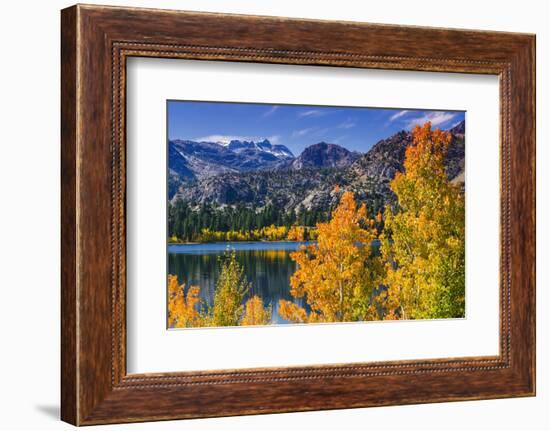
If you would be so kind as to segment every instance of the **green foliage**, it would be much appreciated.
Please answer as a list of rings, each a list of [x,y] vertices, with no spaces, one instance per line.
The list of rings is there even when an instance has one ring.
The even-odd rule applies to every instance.
[[[185,295],[185,285],[179,285],[176,275],[168,275],[168,291],[169,295],[168,310],[168,319],[169,327],[193,327],[216,326],[263,325],[270,323],[272,310],[270,306],[264,308],[261,298],[254,296],[244,303],[245,298],[251,287],[245,276],[244,270],[237,260],[234,251],[227,251],[220,260],[221,272],[217,282],[213,305],[199,313],[201,302],[199,298],[200,288],[196,286],[190,286]]]
[[[221,260],[222,269],[217,284],[214,299],[214,304],[211,311],[211,326],[237,326],[242,318],[244,310],[243,302],[246,294],[250,288],[250,284],[247,280],[243,269],[238,262],[234,251],[230,251],[225,254]]]
[[[218,207],[211,205],[204,205],[195,210],[185,202],[178,199],[174,204],[170,204],[168,220],[169,242],[197,242],[230,241],[277,240],[284,240],[289,229],[297,225],[307,227],[304,240],[309,239],[308,234],[318,222],[328,220],[330,216],[330,210],[324,211],[317,209],[308,210],[300,206],[298,211],[286,211],[279,209],[272,205],[268,205],[259,211],[240,205],[233,207]],[[273,235],[273,229],[279,229],[277,236]]]
[[[269,236],[264,235],[271,227],[283,228],[287,230],[277,240],[285,239],[286,232],[293,226],[298,225],[312,228],[318,222],[327,220],[330,216],[330,210],[322,211],[318,209],[308,210],[301,206],[297,212],[279,209],[272,205],[267,205],[259,211],[242,205],[219,207],[212,205],[204,205],[195,209],[185,202],[179,200],[169,206],[168,219],[168,234],[171,242],[191,242],[271,240]]]
[[[403,173],[399,171],[389,185],[393,195],[384,208],[380,200],[367,209],[364,196],[354,190],[340,191],[339,187],[333,192],[340,194],[339,206],[321,211],[300,206],[290,212],[272,205],[266,205],[258,211],[241,204],[221,207],[210,205],[193,208],[183,201],[178,201],[169,208],[169,242],[183,241],[298,240],[316,239],[316,243],[303,247],[290,255],[298,267],[290,280],[292,301],[280,300],[278,311],[283,318],[296,323],[353,321],[387,319],[426,319],[463,317],[465,312],[465,206],[463,189],[449,181],[445,162],[452,137],[449,133],[431,129],[430,122],[413,130],[413,143],[406,149]],[[265,308],[261,297],[255,296],[244,302],[251,287],[233,251],[224,255],[212,307],[198,314],[199,288],[192,286],[184,298],[184,286],[180,286],[174,278],[170,279],[169,313],[173,313],[169,320],[174,326],[227,326],[269,324],[271,317],[271,305]]]
[[[272,310],[272,306],[264,307],[262,299],[259,296],[255,295],[246,302],[245,307],[245,312],[240,324],[244,326],[249,326],[266,325],[271,322]]]
[[[377,234],[373,221],[368,218],[365,205],[358,206],[352,192],[345,192],[341,197],[340,204],[333,213],[331,221],[317,224],[318,238],[316,244],[301,247],[298,251],[291,254],[291,258],[297,263],[298,268],[291,278],[291,294],[296,298],[304,298],[311,309],[310,313],[292,302],[283,300],[279,301],[279,312],[284,319],[300,323],[311,322],[338,322],[368,320],[374,311],[370,304],[370,298],[380,282],[379,272],[382,268],[378,257],[373,255],[371,246]]]
[[[438,130],[432,131],[429,122],[423,128],[418,127],[413,131],[414,143],[407,148],[404,173],[398,173],[390,185],[397,198],[397,205],[393,208],[387,207],[385,213],[385,230],[382,243],[382,254],[387,263],[387,272],[385,283],[388,287],[386,298],[387,318],[420,319],[449,318],[463,317],[465,304],[465,255],[464,196],[459,187],[452,184],[447,179],[444,162],[451,135]]]

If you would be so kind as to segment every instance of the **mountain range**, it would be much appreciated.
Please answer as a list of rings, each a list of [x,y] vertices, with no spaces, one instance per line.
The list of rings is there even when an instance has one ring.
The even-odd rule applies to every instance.
[[[188,140],[174,140],[169,142],[169,156],[174,158],[175,164],[170,157],[170,170],[175,174],[187,179],[191,172],[193,177],[198,179],[212,176],[227,172],[240,172],[272,168],[286,161],[295,159],[293,154],[285,145],[273,145],[266,139],[260,142],[233,140],[227,143],[215,142],[199,142]]]
[[[368,202],[371,207],[378,208],[391,200],[393,195],[389,187],[390,182],[398,171],[402,171],[406,148],[413,140],[409,131],[401,131],[378,142],[365,154],[352,152],[337,144],[322,142],[309,146],[297,157],[284,145],[274,145],[266,139],[260,142],[232,140],[228,143],[200,142],[184,140],[169,141],[169,198],[174,202],[181,199],[193,206],[212,204],[219,206],[243,205],[258,209],[270,204],[286,210],[328,208],[336,203],[337,195],[333,192],[336,185],[355,192],[357,198]],[[463,121],[450,129],[452,139],[446,159],[447,174],[450,180],[460,184],[464,182],[464,143],[465,123]]]
[[[273,145],[268,139],[259,142],[235,140],[226,143],[185,140],[171,140],[168,144],[169,170],[168,189],[171,200],[183,184],[188,184],[225,173],[243,172],[275,168],[289,163],[295,159],[293,154],[285,145]]]

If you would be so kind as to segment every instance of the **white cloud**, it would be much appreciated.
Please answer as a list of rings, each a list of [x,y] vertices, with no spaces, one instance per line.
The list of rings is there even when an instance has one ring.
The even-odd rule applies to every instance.
[[[349,136],[347,135],[343,135],[331,140],[332,143],[339,144]]]
[[[193,140],[201,142],[203,141],[206,142],[212,142],[228,144],[231,140],[251,141],[256,139],[256,137],[236,135],[219,135],[215,134],[201,137],[198,137]]]
[[[277,105],[275,105],[273,106],[262,114],[262,116],[263,118],[268,117],[275,113],[278,110],[279,106]]]
[[[308,136],[312,139],[326,139],[324,140],[330,139],[325,135],[334,129],[328,128],[321,128],[316,126],[314,127],[306,128],[292,131],[291,138],[298,138]]]
[[[193,140],[200,142],[213,142],[225,144],[229,144],[232,140],[249,141],[260,142],[267,138],[272,144],[278,144],[280,141],[280,135],[275,135],[266,137],[264,136],[254,136],[232,135],[228,135],[215,134],[206,136],[196,138]]]
[[[302,111],[297,114],[299,118],[312,117],[318,117],[322,116],[326,114],[326,112],[321,110],[311,109],[313,110]]]
[[[405,115],[410,111],[407,110],[402,110],[397,112],[390,117],[389,121],[392,122],[400,118]]]
[[[337,128],[348,129],[352,128],[356,126],[356,123],[353,121],[349,119],[345,121],[337,126]]]
[[[275,145],[280,143],[281,141],[281,139],[280,135],[271,135],[273,136],[268,136],[267,138],[271,143]]]
[[[437,126],[445,123],[449,121],[455,117],[457,113],[436,111],[435,112],[431,112],[415,118],[408,120],[407,127],[412,128],[417,125],[421,125],[422,126],[425,122],[430,121],[433,126]]]
[[[292,132],[292,136],[293,138],[300,137],[310,134],[313,132],[317,131],[317,127],[312,127],[310,128],[306,128],[298,130],[296,130]]]

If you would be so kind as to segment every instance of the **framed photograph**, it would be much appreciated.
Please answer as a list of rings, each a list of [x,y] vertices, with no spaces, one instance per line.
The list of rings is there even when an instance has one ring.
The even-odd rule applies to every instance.
[[[62,10],[62,420],[81,425],[527,396],[535,395],[535,39],[534,35],[81,5]]]

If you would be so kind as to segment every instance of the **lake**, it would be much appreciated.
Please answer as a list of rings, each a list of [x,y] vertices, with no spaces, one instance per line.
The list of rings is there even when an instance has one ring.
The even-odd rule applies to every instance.
[[[168,245],[168,272],[178,276],[178,280],[187,286],[196,285],[202,289],[200,295],[207,305],[212,305],[217,280],[219,276],[220,268],[219,257],[223,255],[226,250],[234,250],[238,261],[244,269],[247,279],[253,285],[247,295],[247,299],[256,294],[263,299],[265,306],[272,304],[272,323],[277,324],[290,323],[280,317],[278,313],[278,304],[280,299],[290,300],[307,309],[301,299],[294,299],[290,294],[290,277],[296,269],[296,264],[290,259],[290,253],[298,249],[300,245],[307,242],[280,241],[282,242],[234,242]]]

